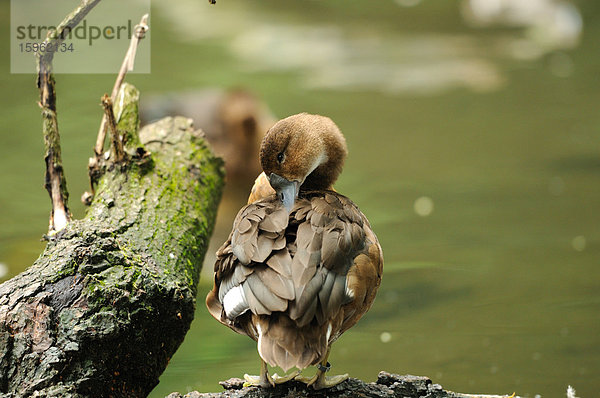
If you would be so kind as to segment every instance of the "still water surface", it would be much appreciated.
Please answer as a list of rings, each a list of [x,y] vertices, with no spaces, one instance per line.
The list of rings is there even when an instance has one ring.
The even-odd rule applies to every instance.
[[[600,389],[600,186],[600,54],[600,7],[592,2],[543,1],[525,2],[382,0],[375,5],[337,0],[318,2],[222,0],[212,7],[201,1],[153,1],[152,75],[133,75],[129,80],[140,88],[143,94],[207,87],[244,86],[256,92],[279,117],[305,111],[331,116],[345,133],[351,153],[336,189],[354,200],[371,221],[385,252],[384,280],[372,310],[334,345],[331,360],[334,371],[373,381],[380,370],[429,376],[449,390],[484,393],[517,393],[523,396],[561,397],[572,384],[580,397],[595,397]],[[40,121],[33,76],[9,75],[6,60],[0,78],[4,94],[0,98],[0,220],[0,272],[6,280],[30,265],[43,248],[38,238],[46,231],[48,199],[42,187],[43,167]],[[218,380],[259,371],[255,343],[221,326],[209,316],[202,303],[211,283],[209,276],[201,282],[196,320],[151,397],[163,397],[173,391],[219,391]],[[64,159],[73,210],[80,217],[84,211],[77,198],[86,188],[86,167],[101,114],[98,98],[112,87],[113,75],[62,75],[57,77],[59,117]],[[3,34],[8,37],[8,2],[0,3]],[[7,54],[7,40],[0,43]]]

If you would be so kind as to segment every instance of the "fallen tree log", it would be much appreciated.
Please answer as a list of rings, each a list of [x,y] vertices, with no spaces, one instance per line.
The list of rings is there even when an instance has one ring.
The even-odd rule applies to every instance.
[[[428,377],[407,375],[398,375],[383,371],[378,374],[377,382],[367,383],[359,379],[351,378],[331,388],[316,391],[302,383],[297,381],[293,381],[278,385],[273,388],[266,389],[258,387],[243,387],[244,379],[235,378],[219,383],[226,389],[223,393],[206,393],[192,392],[182,395],[176,392],[165,398],[355,398],[359,397],[370,398],[520,398],[514,395],[487,395],[458,393],[444,390],[439,384],[435,384]]]
[[[97,169],[98,184],[95,195],[84,219],[72,221],[62,230],[51,237],[43,253],[28,270],[0,285],[0,397],[145,397],[157,383],[170,358],[183,340],[194,316],[196,289],[204,256],[212,230],[223,183],[222,161],[214,156],[204,141],[201,131],[195,133],[188,118],[166,118],[144,128],[137,135],[137,91],[128,86],[127,106],[114,113],[121,116],[117,129],[125,138],[126,160],[119,162],[108,160]]]

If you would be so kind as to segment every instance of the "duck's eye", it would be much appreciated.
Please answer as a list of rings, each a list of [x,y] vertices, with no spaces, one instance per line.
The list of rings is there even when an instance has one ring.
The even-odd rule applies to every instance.
[[[285,153],[281,152],[277,155],[277,160],[279,163],[283,162],[284,158],[284,154]]]

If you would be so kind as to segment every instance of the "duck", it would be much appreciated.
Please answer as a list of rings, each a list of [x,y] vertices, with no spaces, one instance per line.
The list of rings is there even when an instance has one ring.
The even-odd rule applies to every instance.
[[[254,183],[247,203],[237,214],[229,237],[217,252],[214,270],[214,286],[205,299],[208,311],[215,319],[227,327],[256,341],[261,364],[260,374],[256,376],[244,375],[247,384],[268,387],[296,379],[317,390],[331,387],[345,381],[350,375],[325,376],[330,367],[328,360],[332,344],[346,331],[356,324],[372,305],[382,277],[383,257],[381,246],[366,217],[350,199],[334,190],[333,186],[341,172],[348,151],[345,139],[337,125],[327,116],[300,113],[278,121],[266,133],[261,144],[259,158],[263,170]],[[318,369],[313,377],[303,377],[301,371],[314,365]],[[282,368],[287,375],[269,375],[269,366]]]

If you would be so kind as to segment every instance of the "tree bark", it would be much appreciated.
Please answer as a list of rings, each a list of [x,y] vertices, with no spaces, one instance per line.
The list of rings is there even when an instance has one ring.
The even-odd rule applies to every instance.
[[[223,393],[207,393],[191,392],[184,395],[175,392],[170,394],[167,398],[354,398],[358,397],[371,398],[520,398],[514,395],[489,395],[456,393],[444,390],[439,384],[435,384],[427,377],[407,375],[398,375],[381,371],[375,383],[366,383],[358,379],[351,378],[338,385],[328,389],[316,391],[302,383],[297,381],[293,381],[278,385],[273,388],[266,389],[258,387],[243,387],[244,380],[235,378],[219,383],[226,389]]]
[[[222,161],[214,156],[206,144],[202,132],[194,132],[189,118],[166,118],[142,129],[137,137],[137,99],[137,90],[132,101],[125,101],[127,109],[114,113],[122,115],[118,127],[121,133],[130,137],[125,146],[129,161],[118,163],[108,161],[102,165],[95,197],[84,219],[73,221],[52,237],[43,253],[27,271],[0,285],[0,397],[145,397],[157,383],[170,358],[183,340],[194,316],[196,289],[203,259],[212,230],[223,182]]]

